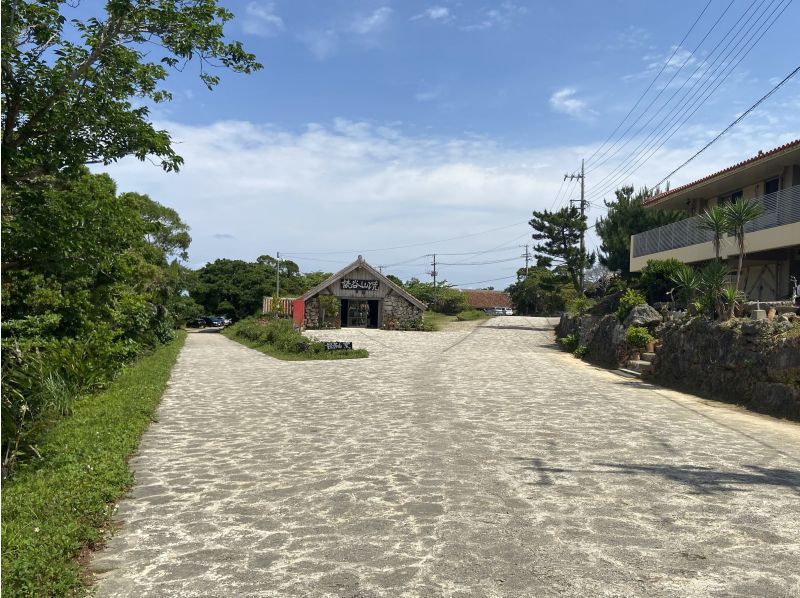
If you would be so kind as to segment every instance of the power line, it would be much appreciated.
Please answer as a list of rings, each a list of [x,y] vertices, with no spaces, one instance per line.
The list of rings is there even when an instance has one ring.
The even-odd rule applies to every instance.
[[[654,187],[658,187],[676,173],[691,162],[725,134],[733,127],[740,122],[755,109],[777,91],[800,71],[800,66],[798,66],[769,92],[762,97],[722,131],[704,146],[688,159],[660,180]]]
[[[592,160],[600,151],[612,138],[639,105],[670,63],[707,10],[713,0],[708,0],[705,6],[692,25],[678,44],[674,46],[674,50],[670,56],[663,64],[659,71],[625,116],[617,125],[610,135],[603,142],[585,161],[591,164]],[[726,9],[720,17],[720,20],[730,7],[734,0],[732,0]],[[652,105],[652,101],[648,107],[644,109],[643,114]],[[715,27],[719,21],[719,18],[710,31]],[[590,172],[595,169],[591,168],[588,171]],[[624,137],[624,132],[621,137]],[[657,96],[653,101],[659,97]]]
[[[760,23],[734,57],[735,62],[729,63],[723,62],[722,71],[719,75],[707,80],[701,87],[699,92],[683,111],[672,118],[675,108],[671,110],[665,118],[660,121],[659,125],[670,119],[665,125],[661,126],[656,132],[643,140],[628,157],[632,157],[642,146],[646,146],[641,152],[628,163],[623,162],[602,179],[598,188],[590,195],[591,199],[596,199],[619,184],[626,177],[635,172],[651,159],[655,153],[673,137],[680,129],[705,103],[714,92],[723,84],[736,68],[746,57],[780,17],[792,1],[788,1],[783,7],[775,10],[765,21],[774,16],[771,21],[751,45],[750,41],[758,34],[759,28],[765,23]],[[726,60],[733,50],[732,50],[725,55]],[[717,63],[718,57],[712,64]]]
[[[623,161],[597,182],[598,187],[615,177],[629,165],[631,161],[635,161],[648,150],[647,146],[637,155],[640,149],[648,144],[663,131],[665,121],[669,127],[674,121],[670,120],[678,109],[678,120],[692,107],[685,109],[681,114],[682,102],[693,102],[699,94],[701,97],[705,90],[722,76],[721,74],[713,78],[719,68],[713,69],[711,77],[704,78],[695,76],[705,67],[714,67],[729,47],[735,47],[740,44],[739,34],[753,18],[747,16],[750,10],[759,5],[751,4],[746,10],[721,38],[709,54],[667,99],[638,130],[619,147],[617,151],[600,162],[594,165],[590,172],[596,170],[633,141],[665,110],[669,107],[678,94],[689,85],[688,89],[683,95],[656,124],[652,132],[646,135],[642,141],[631,151]],[[771,0],[769,5],[763,13],[758,14],[755,20],[759,21],[765,12],[771,8],[774,2],[784,0]],[[690,55],[686,62],[697,52],[699,44]],[[676,76],[660,91],[665,91]],[[728,40],[718,55],[716,51]],[[739,27],[731,38],[731,33],[738,25]],[[713,61],[709,64],[709,59],[716,55]],[[728,64],[723,63],[723,73]],[[762,0],[761,7],[765,4],[766,0]],[[731,54],[729,50],[725,58]],[[744,22],[746,16],[749,22]],[[625,133],[631,130],[629,126]]]
[[[480,284],[488,282],[493,282],[502,280],[506,280],[516,278],[516,275],[509,276],[498,278],[485,280],[468,282],[460,283],[455,283],[450,286],[457,287],[461,287],[469,285]]]

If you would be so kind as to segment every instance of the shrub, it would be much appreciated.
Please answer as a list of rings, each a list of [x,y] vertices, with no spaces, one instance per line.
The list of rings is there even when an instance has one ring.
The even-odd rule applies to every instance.
[[[558,341],[564,348],[571,352],[573,352],[578,349],[579,345],[579,335],[575,333],[571,333],[566,336],[559,338]]]
[[[468,309],[462,311],[457,314],[456,319],[459,321],[472,321],[482,319],[486,317],[485,312],[475,309]]]
[[[625,336],[627,343],[633,347],[640,348],[644,348],[649,343],[654,341],[654,337],[650,333],[645,327],[635,326],[631,326],[626,331]]]
[[[647,265],[642,269],[637,286],[643,292],[648,303],[671,301],[670,292],[674,286],[674,280],[676,273],[684,268],[684,264],[675,259],[668,259],[666,260],[648,260]]]
[[[576,298],[567,300],[565,306],[565,311],[571,315],[582,316],[586,314],[592,306],[596,304],[596,301],[581,296]]]
[[[579,358],[583,358],[588,351],[588,347],[585,345],[579,345],[573,352],[574,355]]]
[[[646,300],[644,296],[638,292],[632,289],[628,289],[620,299],[616,314],[620,321],[624,321],[634,307],[638,305],[646,304]]]

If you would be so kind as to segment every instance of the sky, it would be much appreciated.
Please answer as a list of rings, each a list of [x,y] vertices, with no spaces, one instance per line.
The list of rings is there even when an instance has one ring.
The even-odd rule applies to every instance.
[[[177,210],[192,229],[189,265],[195,268],[219,258],[255,260],[260,254],[281,255],[298,263],[303,271],[336,271],[360,255],[389,274],[430,281],[432,254],[437,253],[438,276],[459,286],[504,288],[514,281],[532,231],[528,223],[533,210],[556,209],[579,197],[578,180],[564,182],[564,175],[576,173],[585,158],[589,225],[605,212],[603,203],[619,185],[652,186],[697,151],[799,65],[796,35],[800,6],[791,0],[677,0],[669,3],[634,0],[543,2],[302,1],[222,0],[236,16],[224,31],[257,55],[265,69],[249,76],[220,71],[222,82],[213,92],[204,89],[194,63],[167,79],[175,100],[152,107],[155,125],[169,131],[185,164],[180,173],[165,173],[151,163],[128,158],[102,169],[116,178],[120,191],[139,191]],[[675,187],[800,136],[800,78],[799,74],[669,181]],[[590,230],[586,246],[594,250],[600,242]]]

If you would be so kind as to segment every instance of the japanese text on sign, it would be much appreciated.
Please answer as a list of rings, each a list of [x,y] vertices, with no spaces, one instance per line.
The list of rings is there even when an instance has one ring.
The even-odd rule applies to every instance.
[[[373,291],[377,290],[379,286],[379,282],[375,280],[345,279],[341,279],[341,288],[347,290],[362,290]]]

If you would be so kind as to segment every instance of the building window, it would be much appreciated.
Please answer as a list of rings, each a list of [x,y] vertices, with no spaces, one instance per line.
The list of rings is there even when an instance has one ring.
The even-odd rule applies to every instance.
[[[764,195],[771,193],[776,192],[780,189],[780,181],[779,177],[775,177],[775,178],[764,181]]]
[[[718,205],[722,206],[728,203],[734,203],[743,197],[743,193],[741,189],[734,191],[729,194],[722,196],[718,197]]]

